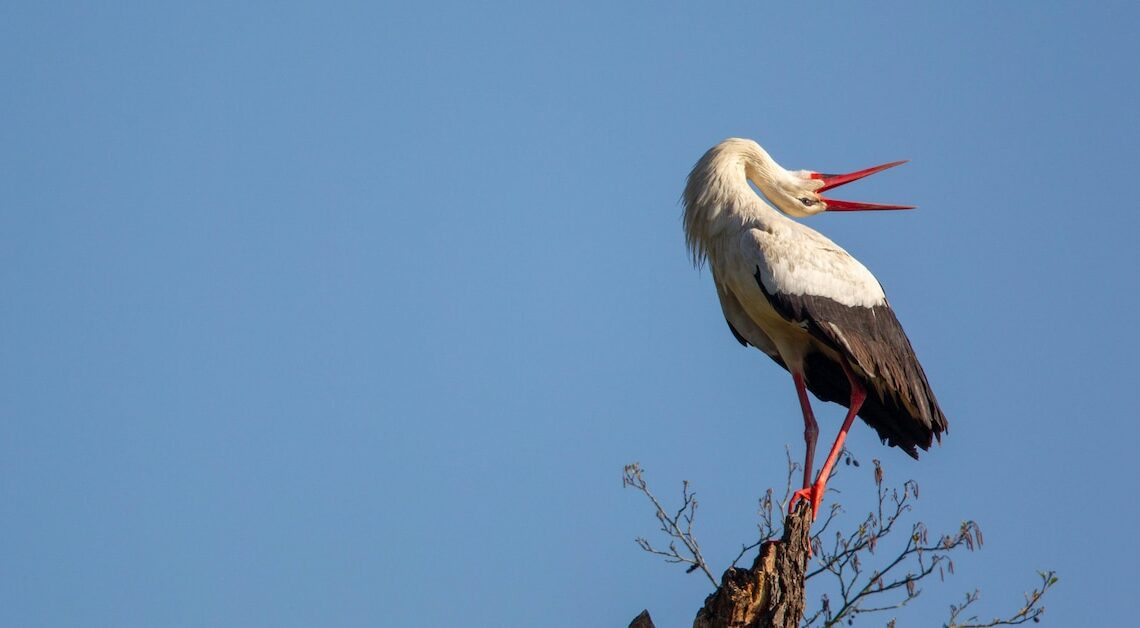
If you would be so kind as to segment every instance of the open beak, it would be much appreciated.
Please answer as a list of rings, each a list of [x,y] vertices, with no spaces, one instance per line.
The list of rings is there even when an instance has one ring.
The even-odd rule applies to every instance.
[[[907,160],[901,160],[845,174],[831,174],[813,173],[811,178],[823,180],[824,185],[815,192],[820,193],[826,190],[838,187],[907,162]],[[914,209],[914,206],[866,203],[825,198],[821,196],[820,198],[827,206],[828,211],[894,210]]]

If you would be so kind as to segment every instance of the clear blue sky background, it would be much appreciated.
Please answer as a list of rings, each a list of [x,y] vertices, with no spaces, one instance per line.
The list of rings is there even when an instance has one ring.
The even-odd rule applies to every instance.
[[[1137,3],[705,3],[127,3],[31,3],[0,5],[0,504],[0,624],[25,626],[622,625],[647,606],[663,626],[688,625],[709,584],[640,553],[631,540],[654,529],[646,504],[620,484],[621,465],[638,459],[663,498],[691,479],[702,502],[697,529],[718,572],[753,533],[757,495],[783,478],[785,444],[800,453],[802,426],[789,376],[757,352],[739,347],[725,327],[708,273],[691,269],[683,247],[678,200],[688,168],[710,145],[728,136],[754,137],[787,167],[837,171],[905,158],[912,163],[852,187],[846,198],[920,205],[907,215],[823,215],[809,223],[848,248],[881,278],[952,423],[948,439],[919,463],[883,447],[861,423],[848,442],[860,460],[883,459],[889,479],[921,482],[920,516],[937,532],[977,518],[987,536],[983,551],[959,558],[956,577],[928,587],[907,625],[934,625],[961,593],[980,586],[982,616],[1010,609],[1045,567],[1059,570],[1063,585],[1048,600],[1050,626],[1132,624],[1137,560],[1137,312],[1140,52]],[[834,482],[855,511],[871,503],[868,464]],[[818,405],[825,439],[835,433],[840,408]]]

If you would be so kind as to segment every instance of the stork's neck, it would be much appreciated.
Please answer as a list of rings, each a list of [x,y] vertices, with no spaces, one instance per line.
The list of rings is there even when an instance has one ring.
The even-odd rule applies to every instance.
[[[718,241],[745,228],[754,226],[762,228],[790,221],[773,207],[749,185],[749,180],[755,181],[763,193],[765,184],[790,175],[756,143],[750,140],[729,139],[710,149],[694,167],[689,176],[683,197],[686,239],[694,260],[698,264],[711,255],[715,255]]]

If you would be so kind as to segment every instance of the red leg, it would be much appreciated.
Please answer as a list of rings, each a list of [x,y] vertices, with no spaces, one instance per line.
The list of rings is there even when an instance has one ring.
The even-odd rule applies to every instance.
[[[813,504],[813,519],[817,517],[831,471],[841,451],[848,432],[854,420],[866,397],[866,391],[863,385],[858,380],[844,360],[842,364],[850,385],[851,393],[848,413],[827,458],[822,467],[814,485],[795,492],[792,499],[793,506],[800,497],[806,499]]]
[[[806,448],[805,460],[803,467],[803,488],[808,488],[812,483],[812,471],[818,432],[818,427],[811,408],[802,374],[793,373],[793,379],[803,414],[804,424],[804,437]]]

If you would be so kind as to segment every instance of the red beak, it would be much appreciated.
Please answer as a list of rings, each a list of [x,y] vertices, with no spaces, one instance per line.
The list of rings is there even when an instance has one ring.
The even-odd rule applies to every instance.
[[[901,160],[845,174],[831,174],[813,173],[811,178],[823,180],[824,185],[818,189],[817,193],[846,184],[907,162],[907,160]],[[914,206],[866,203],[825,198],[821,196],[820,198],[827,206],[827,210],[832,211],[888,210],[914,209]]]

